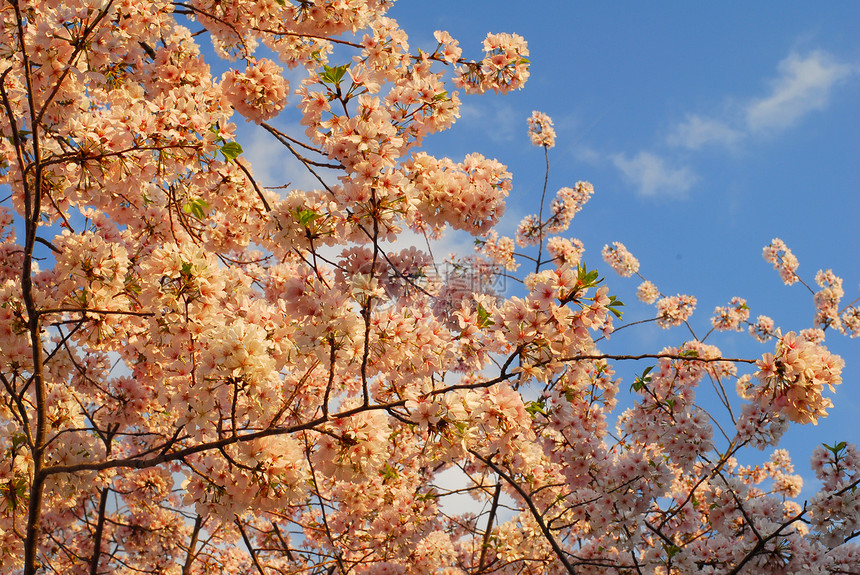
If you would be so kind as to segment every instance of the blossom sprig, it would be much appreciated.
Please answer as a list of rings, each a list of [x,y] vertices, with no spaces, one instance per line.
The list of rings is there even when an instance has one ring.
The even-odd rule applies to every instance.
[[[556,135],[551,118],[547,115],[538,111],[533,111],[531,116],[528,119],[528,135],[533,145],[540,147],[544,147],[548,149],[554,147]]]
[[[698,300],[693,296],[679,294],[675,296],[661,298],[656,302],[657,312],[657,322],[659,326],[665,329],[672,327],[676,327],[684,323],[690,318],[694,311]]]
[[[714,329],[722,331],[730,330],[739,331],[743,331],[744,325],[748,320],[750,315],[750,311],[745,299],[738,297],[734,297],[729,303],[729,305],[715,308],[714,315],[711,319]]]
[[[774,269],[778,270],[781,278],[786,285],[792,285],[799,280],[796,271],[799,265],[798,260],[782,240],[778,238],[774,238],[763,250],[763,256],[766,261],[773,264]]]
[[[482,94],[489,90],[499,93],[504,93],[521,88],[529,76],[529,51],[525,39],[517,34],[498,33],[500,34],[488,34],[483,43],[485,56],[480,63],[462,65],[458,70],[459,74],[454,80],[455,85],[464,88],[467,93]]]
[[[841,383],[841,373],[844,363],[842,359],[832,354],[822,345],[798,339],[795,332],[789,332],[777,340],[775,352],[766,354],[757,364],[759,370],[754,374],[760,383],[748,391],[745,396],[756,399],[762,407],[768,407],[785,416],[792,422],[817,424],[818,419],[827,415],[826,409],[833,406],[832,400],[823,396],[823,390],[826,386],[832,392],[835,386]]]
[[[639,271],[639,262],[622,243],[614,241],[612,245],[606,244],[602,251],[603,259],[622,277],[629,277]]]
[[[769,340],[773,337],[778,337],[782,334],[777,327],[773,319],[764,315],[759,315],[754,323],[750,324],[749,328],[749,332],[754,338],[760,342],[765,342]]]

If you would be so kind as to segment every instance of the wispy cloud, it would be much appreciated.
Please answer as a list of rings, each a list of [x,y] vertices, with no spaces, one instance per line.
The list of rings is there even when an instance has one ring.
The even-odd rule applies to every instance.
[[[711,117],[689,114],[670,131],[666,139],[668,145],[696,150],[712,144],[731,148],[742,140],[753,136],[768,135],[788,129],[813,112],[825,109],[830,103],[834,88],[854,74],[857,68],[842,62],[823,50],[816,50],[804,55],[792,53],[778,63],[776,77],[770,81],[770,89],[764,96],[746,99],[732,113],[728,112],[719,117]]]
[[[251,164],[255,178],[261,186],[282,186],[290,183],[289,189],[319,189],[322,185],[299,162],[292,157],[289,151],[270,134],[262,128],[249,124],[238,128],[238,140],[244,148],[243,155]],[[291,133],[300,133],[304,129],[299,126],[290,126]]]
[[[631,159],[623,154],[616,154],[611,157],[614,164],[622,173],[625,180],[638,187],[637,192],[640,196],[651,197],[661,196],[678,197],[683,197],[698,179],[694,172],[687,167],[675,168],[668,166],[664,159],[652,153],[641,151]]]
[[[736,143],[744,134],[740,131],[732,128],[722,121],[691,114],[687,116],[683,122],[679,123],[667,137],[667,144],[674,146],[680,146],[695,150],[710,144],[719,144],[729,147]]]
[[[852,74],[851,66],[837,61],[829,54],[819,49],[803,57],[793,52],[778,64],[779,76],[773,81],[771,93],[763,98],[753,100],[746,106],[746,125],[753,132],[785,129],[793,125],[810,112],[823,109],[829,104],[832,88]]]

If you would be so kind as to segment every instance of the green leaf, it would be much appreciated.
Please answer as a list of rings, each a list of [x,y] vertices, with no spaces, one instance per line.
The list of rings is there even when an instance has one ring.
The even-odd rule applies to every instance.
[[[681,548],[673,544],[669,544],[667,545],[663,545],[669,559],[673,558],[676,555],[681,551]]]
[[[398,479],[398,474],[396,469],[390,465],[391,464],[386,463],[382,471],[383,479],[388,480]]]
[[[618,307],[622,307],[626,305],[623,302],[617,299],[615,295],[609,297],[610,301],[609,305],[607,307],[618,319],[622,319],[623,312],[614,308]]]
[[[648,375],[653,368],[653,366],[649,366],[643,371],[642,375],[637,377],[634,382],[631,386],[631,390],[636,391],[640,391],[644,388],[652,381],[652,377]]]
[[[332,67],[325,65],[323,65],[324,72],[320,77],[324,82],[336,85],[340,83],[349,67],[349,64],[345,64],[341,66]]]
[[[203,198],[196,198],[188,201],[183,207],[183,211],[193,215],[199,219],[204,219],[208,213],[209,209],[208,203]]]
[[[682,357],[690,357],[694,358],[699,356],[699,354],[697,350],[683,350],[678,354]]]
[[[599,278],[599,272],[596,270],[587,270],[586,266],[580,263],[577,268],[578,272],[578,283],[581,287],[586,288],[594,287],[603,281],[603,280]]]
[[[220,151],[224,156],[227,161],[231,161],[235,160],[238,156],[242,154],[243,150],[240,144],[236,142],[227,142],[219,148]]]
[[[538,401],[529,401],[525,403],[525,410],[529,413],[534,419],[538,413],[547,416],[547,414],[545,410],[546,406],[544,400],[540,400]]]
[[[26,436],[22,433],[17,433],[12,435],[11,440],[12,438],[12,449],[15,450],[26,442]]]
[[[494,325],[494,322],[490,319],[490,315],[488,311],[479,303],[477,305],[477,311],[479,320],[478,324],[480,328],[488,327]]]
[[[296,216],[297,220],[301,226],[305,227],[309,227],[312,222],[318,218],[322,217],[322,215],[312,210],[304,209],[300,209],[296,211]]]
[[[415,496],[417,501],[426,501],[436,499],[438,498],[438,494],[433,490],[424,493],[420,493]]]
[[[435,95],[433,99],[436,101],[446,101],[450,98],[448,98],[448,91],[444,91],[440,93]]]
[[[825,443],[822,443],[822,446],[832,453],[833,453],[834,457],[838,458],[841,452],[847,445],[846,441],[842,441],[837,444],[830,446]]]

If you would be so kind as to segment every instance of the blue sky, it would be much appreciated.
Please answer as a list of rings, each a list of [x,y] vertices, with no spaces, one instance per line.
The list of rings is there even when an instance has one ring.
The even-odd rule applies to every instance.
[[[684,2],[603,4],[547,1],[530,10],[522,2],[437,0],[432,3],[400,0],[389,13],[409,32],[411,48],[434,49],[433,30],[447,30],[460,41],[464,57],[479,59],[486,32],[517,32],[529,41],[532,76],[523,90],[506,96],[463,97],[462,117],[452,130],[427,140],[426,151],[458,160],[475,151],[506,163],[514,175],[514,188],[500,232],[512,236],[521,217],[535,211],[544,175],[543,154],[527,142],[526,119],[534,109],[552,116],[559,136],[551,155],[550,192],[583,179],[592,182],[597,192],[567,233],[586,243],[586,263],[606,273],[611,290],[628,304],[626,321],[653,317],[653,309],[635,302],[636,279],[619,279],[599,257],[603,244],[620,240],[642,261],[641,272],[667,294],[688,293],[700,300],[691,324],[701,335],[709,329],[712,310],[735,296],[746,297],[754,316],[769,315],[787,331],[811,326],[814,310],[810,293],[801,286],[786,287],[760,254],[773,237],[781,237],[800,260],[799,274],[812,285],[816,270],[831,268],[845,280],[846,302],[860,296],[860,227],[860,34],[860,3],[723,2],[709,5]],[[808,455],[819,442],[860,441],[854,419],[860,412],[860,342],[830,333],[827,346],[848,362],[831,417],[814,427],[794,428],[783,442],[794,452],[797,469],[809,480]],[[281,150],[245,125],[239,136],[258,175],[274,184],[314,185],[282,159]],[[602,349],[614,352],[654,352],[689,336],[680,330],[663,331],[652,324],[616,334]],[[740,334],[712,340],[729,356],[755,357],[772,349]],[[629,385],[640,366],[617,365],[616,369]],[[297,127],[295,110],[277,123]]]

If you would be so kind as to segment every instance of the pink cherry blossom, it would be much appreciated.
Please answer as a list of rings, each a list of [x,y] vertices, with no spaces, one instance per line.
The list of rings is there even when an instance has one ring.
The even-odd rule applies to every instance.
[[[603,259],[622,277],[628,277],[636,273],[639,268],[639,262],[627,249],[624,245],[619,242],[614,242],[611,246],[607,244],[603,248],[602,253]]]
[[[639,300],[647,304],[653,304],[659,297],[660,293],[657,287],[650,281],[646,280],[639,285],[636,293]]]
[[[697,302],[696,298],[692,296],[679,294],[675,296],[661,298],[656,302],[657,312],[657,322],[663,329],[680,325],[686,321],[692,314],[695,308]]]
[[[549,116],[541,112],[533,111],[528,120],[528,132],[531,142],[536,146],[550,148],[554,147],[556,134],[553,127],[553,123]]]
[[[773,264],[774,269],[778,270],[782,279],[786,285],[793,285],[798,279],[796,272],[799,264],[796,258],[781,239],[774,238],[770,244],[763,249],[763,256],[766,261]]]
[[[844,306],[842,280],[830,270],[817,273],[812,322],[786,334],[766,315],[751,323],[744,298],[715,309],[712,327],[775,340],[774,350],[757,359],[726,354],[696,335],[694,296],[665,296],[639,273],[639,263],[620,242],[603,247],[602,257],[621,277],[640,276],[637,298],[657,308],[656,318],[627,321],[613,282],[590,266],[582,240],[563,236],[595,191],[587,181],[560,188],[522,219],[514,237],[503,216],[513,177],[504,164],[476,153],[453,159],[421,152],[424,142],[460,118],[460,91],[504,93],[521,88],[529,75],[528,44],[517,34],[489,34],[476,60],[443,30],[425,50],[390,17],[386,0],[137,1],[17,0],[0,9],[3,67],[0,128],[0,407],[0,575],[50,573],[353,573],[366,575],[604,573],[848,573],[860,563],[857,447],[840,439],[812,453],[817,482],[807,481],[778,442],[790,427],[826,417],[844,362],[824,347],[825,336],[860,333],[856,302]],[[272,148],[296,160],[314,184],[263,185],[253,167],[258,158],[235,142],[237,116],[256,123]],[[629,355],[599,349],[610,333],[652,321],[691,340],[651,350],[646,336]],[[548,180],[556,134],[549,116],[534,112],[528,131]],[[450,227],[477,245],[475,254],[434,259],[434,243]],[[801,282],[796,258],[776,239],[763,252],[788,284]],[[297,86],[290,113],[284,69],[258,52],[279,57]],[[211,55],[224,74],[212,77]]]

